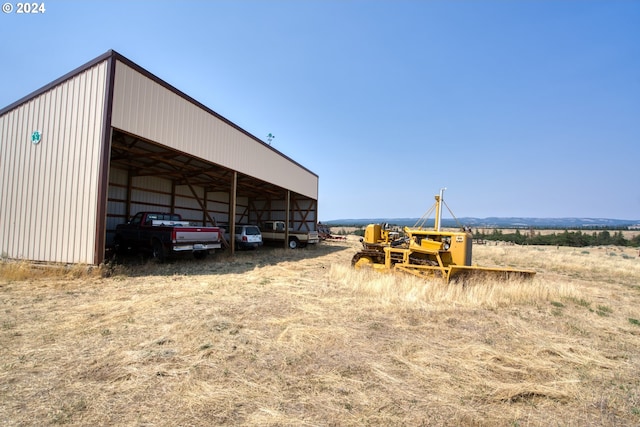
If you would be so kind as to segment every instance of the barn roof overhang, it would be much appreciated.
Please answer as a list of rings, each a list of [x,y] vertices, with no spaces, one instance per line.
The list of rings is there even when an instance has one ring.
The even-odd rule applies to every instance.
[[[172,180],[175,184],[197,186],[204,188],[208,192],[230,192],[234,171],[229,169],[159,144],[151,142],[130,134],[114,129],[111,148],[111,165],[116,168],[125,169],[133,176],[145,176],[160,177]],[[280,187],[238,172],[236,196],[240,197],[259,198],[285,198],[286,190]]]

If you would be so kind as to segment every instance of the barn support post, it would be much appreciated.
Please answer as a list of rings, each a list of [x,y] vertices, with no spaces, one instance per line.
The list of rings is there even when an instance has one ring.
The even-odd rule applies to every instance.
[[[176,184],[175,180],[171,180],[171,199],[170,203],[171,207],[170,212],[175,215],[176,199]]]
[[[113,93],[114,93],[116,62],[112,51],[107,61],[106,87],[103,108],[102,126],[100,140],[101,149],[99,160],[99,173],[98,184],[96,189],[98,193],[96,211],[96,221],[94,230],[95,234],[95,244],[93,250],[93,263],[96,265],[104,262],[106,255],[107,229],[107,213],[110,163],[113,132],[112,127]]]
[[[130,169],[127,169],[127,180],[126,203],[126,215],[125,222],[128,222],[132,215],[131,214],[132,195],[133,177]]]
[[[206,227],[207,223],[206,220],[207,222],[208,204],[208,195],[209,193],[205,187],[204,192],[204,197],[203,195],[204,200],[203,200],[205,208],[203,211],[202,215],[201,220]]]
[[[231,250],[231,255],[235,254],[235,227],[237,195],[237,171],[233,171],[231,182],[230,196],[229,211],[229,230],[230,228],[229,239],[230,239],[229,246]]]
[[[285,232],[284,247],[287,248],[289,247],[289,239],[290,217],[290,190],[287,190],[286,194],[285,223]]]

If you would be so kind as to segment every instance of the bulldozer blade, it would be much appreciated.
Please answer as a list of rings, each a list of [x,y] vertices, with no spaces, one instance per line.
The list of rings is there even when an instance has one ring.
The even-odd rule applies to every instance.
[[[434,277],[439,278],[443,278],[447,282],[449,281],[450,269],[447,267],[432,266],[422,265],[412,265],[396,264],[394,267],[395,270],[411,274],[418,277],[425,278],[430,278]]]
[[[464,281],[465,279],[476,278],[485,278],[493,280],[527,279],[531,279],[537,273],[533,270],[511,269],[513,268],[492,267],[470,266],[461,266],[451,265],[449,273],[448,281],[452,280],[457,281]]]
[[[432,277],[441,278],[447,283],[452,281],[459,282],[463,282],[467,279],[483,277],[494,280],[508,280],[514,278],[531,278],[535,275],[535,271],[495,267],[463,266],[451,265],[447,267],[416,265],[407,265],[395,264],[395,270],[411,274],[418,277],[425,278]]]

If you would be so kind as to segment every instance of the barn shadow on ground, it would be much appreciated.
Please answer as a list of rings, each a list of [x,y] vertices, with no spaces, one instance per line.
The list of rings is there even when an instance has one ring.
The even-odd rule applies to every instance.
[[[350,260],[352,255],[348,252],[353,246],[346,242],[338,242],[332,241],[293,250],[280,247],[264,246],[254,250],[238,250],[232,255],[229,249],[214,252],[202,260],[194,259],[190,254],[169,259],[162,263],[158,263],[148,255],[140,254],[119,255],[110,258],[107,264],[107,270],[115,274],[132,277],[149,276],[190,275],[242,274],[260,267],[274,265],[287,262],[294,262],[302,260],[309,260],[344,251],[345,260]]]

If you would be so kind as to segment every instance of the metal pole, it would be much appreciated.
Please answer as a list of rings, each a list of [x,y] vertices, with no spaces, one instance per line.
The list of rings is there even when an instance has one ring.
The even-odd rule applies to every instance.
[[[437,212],[436,227],[436,231],[440,232],[441,228],[441,218],[442,210],[443,194],[446,189],[446,187],[440,189],[440,193],[438,198],[437,201]]]
[[[290,223],[289,219],[290,215],[290,190],[287,190],[286,195],[286,200],[285,233],[285,238],[284,247],[287,248],[289,247],[289,233]]]
[[[229,235],[230,237],[228,242],[232,255],[235,254],[235,237],[236,229],[235,225],[236,217],[237,191],[237,171],[233,171],[231,182],[229,218],[228,224],[230,231]]]

